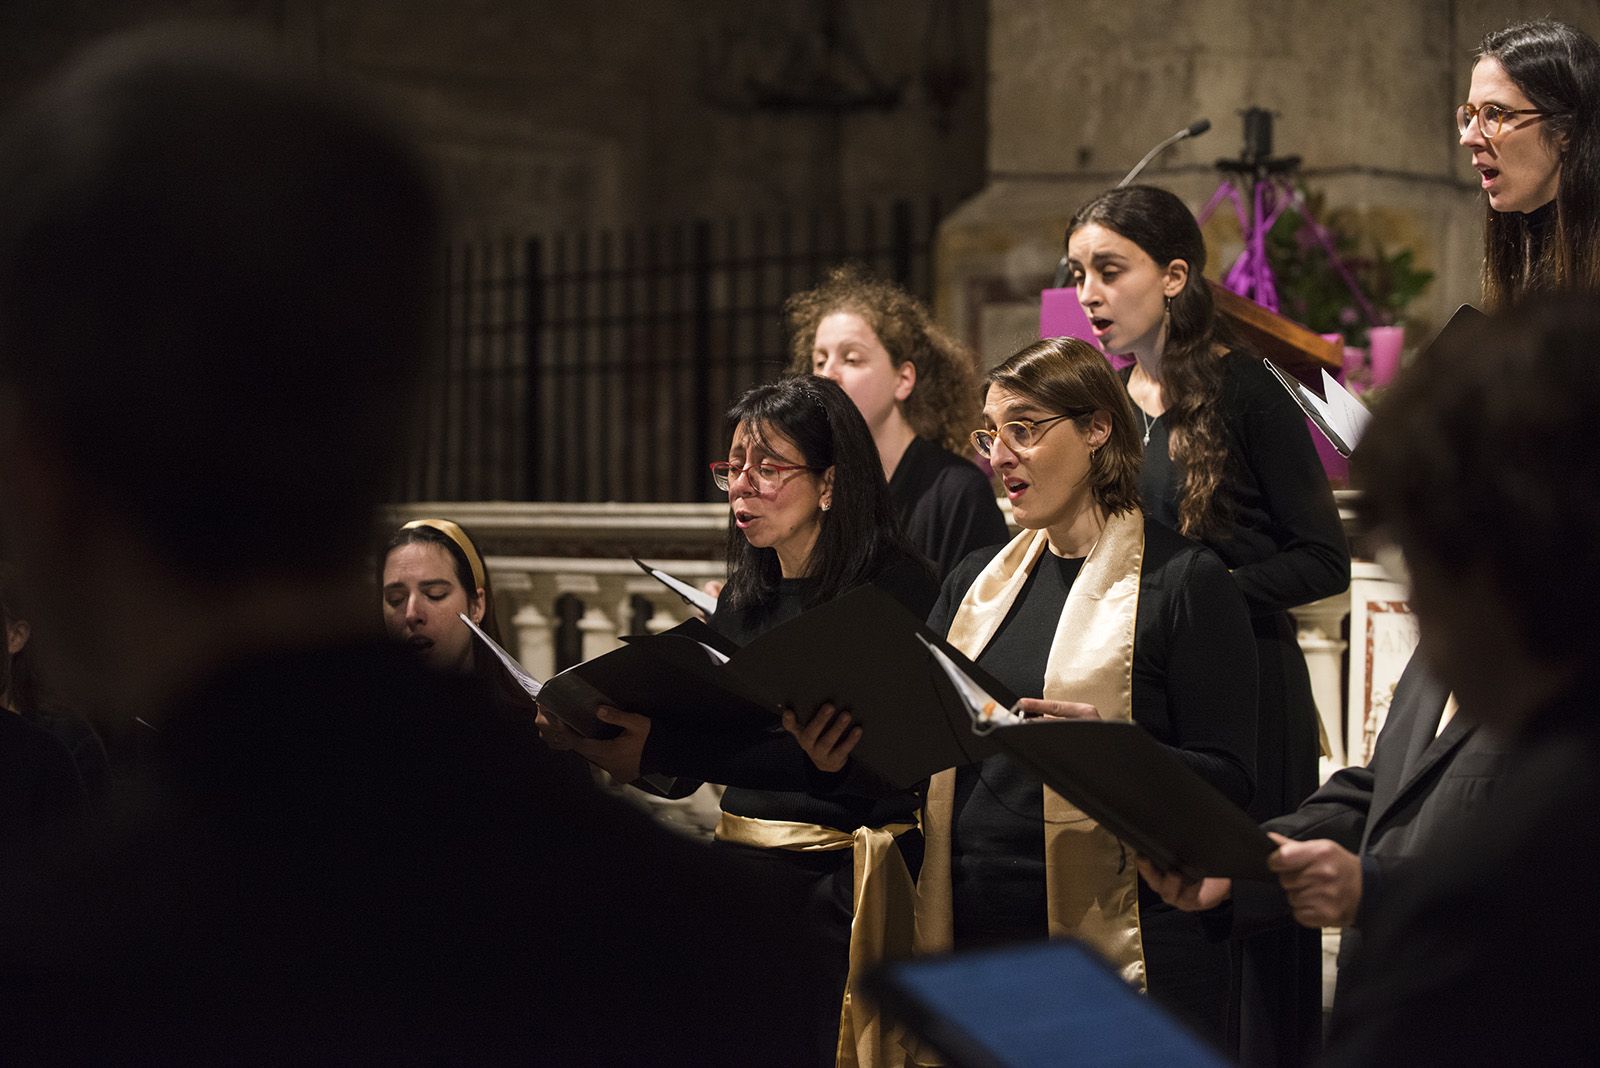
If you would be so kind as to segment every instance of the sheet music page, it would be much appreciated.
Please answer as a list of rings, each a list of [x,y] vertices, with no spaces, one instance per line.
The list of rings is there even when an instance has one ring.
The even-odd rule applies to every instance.
[[[918,635],[918,640],[924,644],[947,676],[966,705],[974,723],[974,729],[986,731],[995,726],[1011,725],[1024,722],[1024,718],[1013,710],[1002,706],[939,648]]]
[[[1324,369],[1322,375],[1325,394],[1331,422],[1336,419],[1334,423],[1345,442],[1353,449],[1358,443],[1372,417],[1369,409]]]
[[[461,613],[459,617],[497,657],[528,695],[536,699],[542,688],[542,684],[529,675],[517,661],[465,614]]]
[[[651,567],[636,558],[635,562],[650,575],[671,589],[691,605],[709,616],[715,612],[718,599],[698,588],[659,569]]]

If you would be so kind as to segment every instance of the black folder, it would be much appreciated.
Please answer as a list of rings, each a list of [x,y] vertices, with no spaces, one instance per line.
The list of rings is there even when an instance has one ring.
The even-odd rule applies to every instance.
[[[1144,857],[1163,868],[1195,877],[1222,876],[1239,879],[1274,880],[1265,862],[1277,846],[1248,815],[1137,724],[1119,721],[1051,719],[995,729],[990,735],[1008,754],[1034,771],[1043,781]]]
[[[894,598],[874,586],[860,586],[757,637],[729,662],[728,667],[807,721],[821,703],[830,702],[849,713],[864,734],[851,757],[897,788],[909,788],[936,772],[980,761],[998,751],[989,737],[973,734],[971,716],[947,675],[930,656],[927,643],[934,644],[954,658],[1003,705],[1017,701],[998,682],[970,662]]]
[[[886,783],[903,790],[946,768],[977,762],[997,751],[992,741],[971,731],[971,717],[947,675],[933,660],[924,641],[940,646],[1004,703],[1016,703],[1003,687],[943,641],[892,596],[868,584],[807,611],[738,648],[697,619],[658,635],[629,637],[623,647],[568,669],[545,683],[538,700],[571,728],[589,737],[608,738],[616,731],[593,716],[599,703],[706,731],[772,728],[782,707],[792,708],[805,723],[821,703],[830,701],[848,712],[865,733],[852,757]],[[705,646],[720,650],[729,659],[720,664]]]
[[[730,671],[719,661],[739,652],[738,647],[696,618],[660,634],[630,637],[621,647],[567,669],[544,682],[537,701],[571,729],[591,739],[616,736],[618,729],[595,718],[595,708],[602,703],[665,722],[683,723],[704,730],[759,729],[776,725],[779,707]]]
[[[1137,993],[1089,948],[1077,940],[1065,939],[961,954],[925,957],[895,962],[868,973],[863,988],[888,1014],[942,1055],[951,1068],[1052,1068],[1064,1064],[1097,1068],[1158,1064],[1167,1068],[1221,1068],[1228,1062],[1150,999]]]

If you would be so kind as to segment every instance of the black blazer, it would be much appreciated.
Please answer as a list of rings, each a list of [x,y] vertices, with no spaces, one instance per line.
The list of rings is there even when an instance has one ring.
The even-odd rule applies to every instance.
[[[1600,1014],[1594,1010],[1594,989],[1600,962],[1600,852],[1595,849],[1600,813],[1600,715],[1593,672],[1533,719],[1508,751],[1493,803],[1428,842],[1404,880],[1396,882],[1378,914],[1366,925],[1363,948],[1341,977],[1341,998],[1330,1025],[1327,1061],[1337,1064],[1593,1064],[1600,1060]]]
[[[1300,840],[1328,838],[1363,858],[1363,892],[1356,925],[1343,931],[1339,959],[1341,967],[1359,951],[1362,927],[1381,909],[1386,892],[1444,828],[1458,823],[1485,804],[1503,762],[1502,742],[1457,715],[1440,733],[1437,727],[1449,693],[1429,674],[1420,657],[1414,656],[1400,678],[1391,707],[1368,766],[1341,769],[1293,812],[1264,823],[1264,828]],[[1277,884],[1239,882],[1234,887],[1233,933],[1239,934],[1292,921],[1287,901]]]

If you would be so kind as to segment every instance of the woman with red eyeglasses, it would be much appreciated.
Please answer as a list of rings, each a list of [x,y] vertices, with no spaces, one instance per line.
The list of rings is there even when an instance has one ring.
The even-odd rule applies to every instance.
[[[667,728],[623,710],[602,708],[600,718],[622,729],[618,737],[602,741],[580,738],[541,715],[539,728],[551,746],[574,749],[624,783],[648,774],[724,784],[723,814],[715,835],[720,845],[790,868],[812,882],[813,925],[797,929],[796,938],[823,937],[833,960],[832,984],[817,993],[817,1063],[884,1064],[899,1056],[898,1048],[858,998],[846,999],[855,904],[868,891],[859,879],[870,869],[891,884],[885,929],[856,933],[870,944],[910,946],[912,917],[911,880],[921,861],[921,834],[916,828],[917,797],[863,783],[858,777],[820,772],[785,729],[734,737]],[[901,534],[872,435],[856,406],[835,382],[803,374],[749,390],[729,410],[729,457],[711,465],[712,477],[729,498],[728,578],[710,625],[740,646],[809,608],[865,583],[876,584],[925,619],[939,593],[935,576]],[[811,734],[835,739],[850,729],[847,714],[826,707],[811,720]],[[874,855],[858,874],[854,860],[858,840]]]

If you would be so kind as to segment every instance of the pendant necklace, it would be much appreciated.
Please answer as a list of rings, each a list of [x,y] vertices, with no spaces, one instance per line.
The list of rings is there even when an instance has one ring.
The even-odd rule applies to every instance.
[[[1159,420],[1159,416],[1153,418],[1140,407],[1139,411],[1144,423],[1143,445],[1148,447],[1154,423]]]

